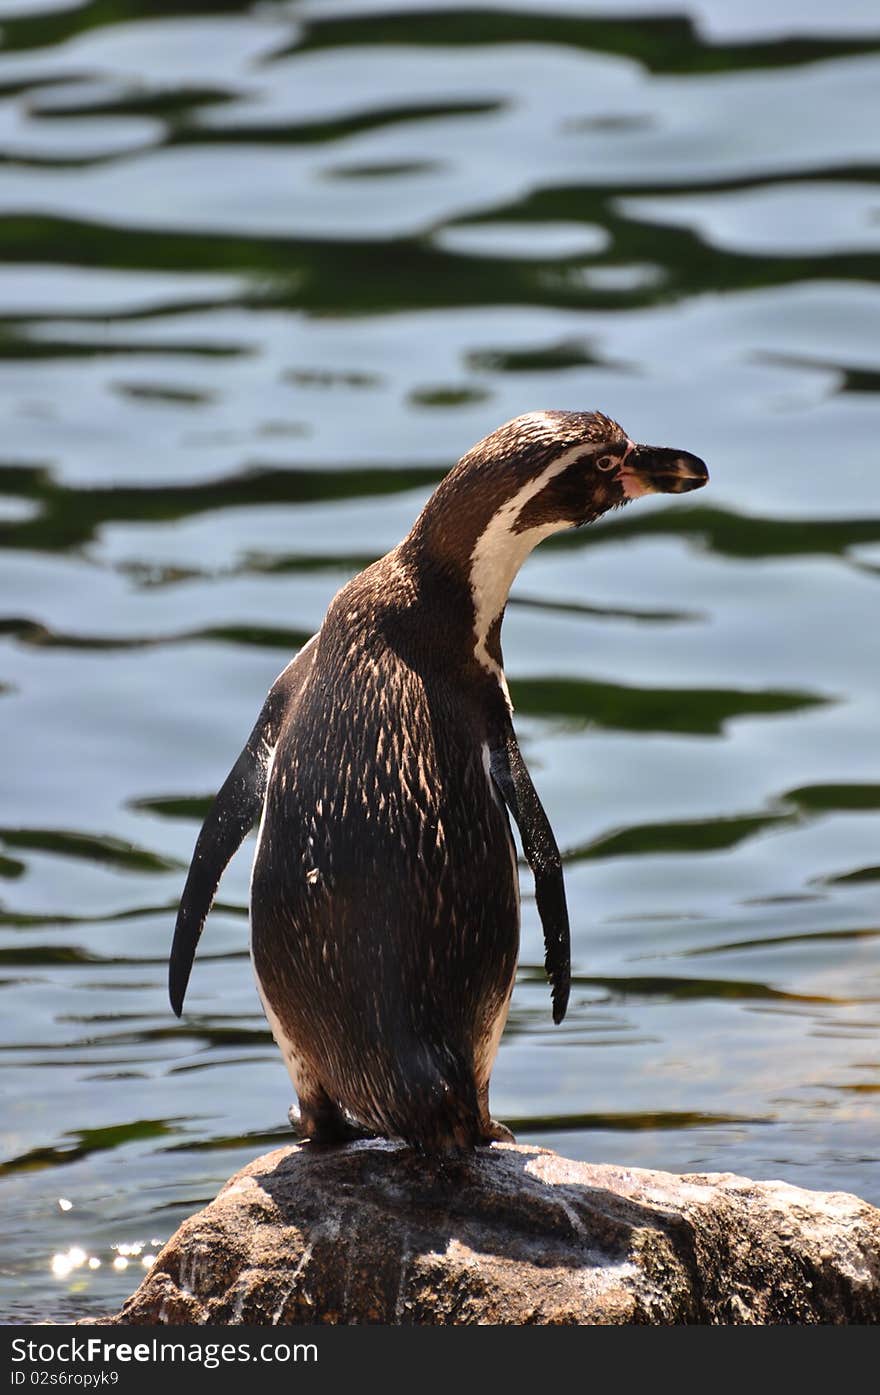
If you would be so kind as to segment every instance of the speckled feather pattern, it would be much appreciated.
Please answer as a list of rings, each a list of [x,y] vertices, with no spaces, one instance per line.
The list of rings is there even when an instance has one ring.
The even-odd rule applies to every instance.
[[[314,1080],[354,1118],[380,1131],[421,1142],[433,1132],[474,1134],[492,1063],[486,1051],[509,1000],[518,949],[518,909],[508,821],[483,768],[482,747],[489,736],[484,677],[471,669],[451,673],[429,646],[407,646],[407,617],[418,611],[418,597],[402,566],[379,563],[349,584],[334,601],[317,644],[314,668],[281,732],[267,795],[265,819],[253,875],[252,948],[261,989],[296,1052],[300,1093]]]

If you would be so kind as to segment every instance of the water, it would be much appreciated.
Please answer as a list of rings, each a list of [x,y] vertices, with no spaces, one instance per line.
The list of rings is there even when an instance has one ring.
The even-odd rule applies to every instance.
[[[688,499],[652,499],[537,552],[518,579],[504,643],[521,742],[566,856],[576,978],[566,1024],[552,1028],[539,930],[527,874],[521,973],[493,1081],[493,1110],[523,1138],[577,1157],[682,1170],[731,1170],[880,1199],[878,604],[880,600],[880,190],[880,16],[874,3],[640,0],[637,19],[623,0],[416,5],[415,0],[190,6],[3,0],[0,66],[0,302],[4,308],[0,488],[0,700],[4,750],[0,816],[0,959],[2,1074],[0,1313],[6,1321],[108,1312],[133,1288],[145,1257],[239,1165],[284,1138],[290,1087],[258,1006],[246,954],[250,843],[228,870],[180,1023],[168,1010],[164,974],[174,911],[202,811],[242,744],[269,684],[347,578],[404,534],[435,481],[472,442],[524,409],[601,406],[639,439],[678,444],[708,459],[711,488]]]

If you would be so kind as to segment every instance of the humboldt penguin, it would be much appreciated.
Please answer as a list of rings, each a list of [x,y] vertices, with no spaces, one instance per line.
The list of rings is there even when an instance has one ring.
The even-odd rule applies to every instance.
[[[301,1136],[321,1145],[372,1135],[397,1138],[426,1153],[466,1149],[511,1136],[489,1113],[488,1085],[513,990],[519,943],[518,873],[508,813],[516,824],[534,879],[556,1024],[566,1013],[570,977],[569,928],[560,851],[517,744],[499,637],[508,594],[519,568],[538,542],[559,530],[580,526],[642,494],[690,492],[708,481],[705,463],[685,451],[634,444],[618,424],[598,412],[545,411],[518,416],[475,445],[444,478],[401,543],[346,584],[332,600],[320,629],[278,677],[243,750],[204,820],[183,892],[170,960],[170,1003],[180,1016],[197,944],[223,870],[253,824],[260,821],[251,885],[251,957],[264,1010],[299,1097],[291,1119]]]

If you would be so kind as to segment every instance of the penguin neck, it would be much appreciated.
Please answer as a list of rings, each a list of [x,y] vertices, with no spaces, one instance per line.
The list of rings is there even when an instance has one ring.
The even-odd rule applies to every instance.
[[[502,488],[476,488],[466,491],[445,487],[459,482],[450,475],[428,502],[408,537],[400,544],[396,554],[418,581],[420,592],[435,614],[446,598],[444,622],[459,633],[458,647],[498,682],[509,706],[510,701],[503,669],[500,633],[510,589],[524,561],[542,539],[571,525],[565,519],[540,523],[530,527],[522,527],[523,508],[568,464],[567,456],[553,460],[546,469],[522,482],[512,495],[508,479]]]
[[[558,523],[540,525],[518,533],[512,530],[500,515],[496,515],[477,540],[469,560],[468,582],[473,613],[473,655],[478,664],[497,679],[512,710],[504,672],[500,637],[502,624],[511,587],[522,565],[537,544],[560,528]]]

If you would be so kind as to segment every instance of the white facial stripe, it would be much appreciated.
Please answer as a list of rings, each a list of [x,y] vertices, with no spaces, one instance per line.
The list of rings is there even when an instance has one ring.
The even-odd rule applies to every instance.
[[[598,448],[582,442],[554,459],[542,473],[523,486],[494,516],[478,539],[471,555],[470,582],[475,612],[475,656],[480,664],[496,677],[502,688],[508,707],[512,708],[503,671],[487,652],[486,643],[491,626],[505,606],[511,585],[524,560],[542,539],[570,525],[562,520],[540,525],[520,533],[514,531],[516,522],[524,506],[570,465]]]

